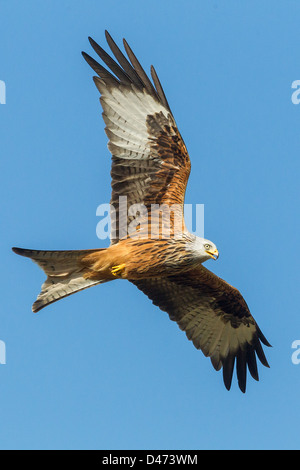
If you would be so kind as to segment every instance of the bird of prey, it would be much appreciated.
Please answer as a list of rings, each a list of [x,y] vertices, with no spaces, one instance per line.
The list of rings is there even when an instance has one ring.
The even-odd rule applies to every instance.
[[[92,286],[117,279],[125,279],[134,284],[186,332],[187,338],[211,360],[213,367],[217,370],[223,369],[224,384],[229,391],[231,386],[234,368],[236,368],[238,384],[243,393],[246,389],[247,368],[254,380],[258,380],[257,357],[265,367],[269,367],[262,346],[270,346],[250,312],[248,306],[239,291],[204,267],[203,262],[218,257],[218,251],[214,243],[189,233],[184,223],[183,210],[186,187],[190,172],[190,159],[154,67],[151,67],[152,82],[145,72],[125,39],[125,56],[106,30],[106,38],[114,58],[89,37],[90,44],[103,61],[103,66],[83,51],[83,57],[96,73],[95,84],[100,93],[106,132],[109,139],[108,147],[112,155],[111,177],[112,181],[111,205],[114,209],[111,227],[111,242],[109,248],[74,251],[45,251],[13,248],[15,253],[30,258],[42,268],[47,276],[33,308],[34,313],[60,299]],[[133,220],[129,209],[136,204],[146,209],[131,234],[119,227],[122,218],[129,227]],[[164,229],[167,224],[165,213],[161,216],[161,206],[173,209],[169,218],[170,236],[164,236]],[[149,225],[156,227],[155,237],[149,232]],[[126,199],[125,210],[119,201]]]

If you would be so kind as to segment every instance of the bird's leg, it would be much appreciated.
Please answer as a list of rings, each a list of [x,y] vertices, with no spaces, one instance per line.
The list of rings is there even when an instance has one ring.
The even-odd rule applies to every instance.
[[[112,272],[113,276],[118,277],[122,277],[122,274],[126,266],[126,264],[120,264],[122,265],[117,265],[112,267],[111,270],[111,274]]]

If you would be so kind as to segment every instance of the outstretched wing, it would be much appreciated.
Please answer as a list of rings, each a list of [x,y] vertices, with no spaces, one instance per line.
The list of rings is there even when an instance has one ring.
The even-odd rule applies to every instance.
[[[84,58],[99,76],[94,78],[95,83],[101,94],[100,102],[103,108],[103,116],[106,126],[106,132],[109,139],[108,147],[112,155],[112,192],[111,203],[115,210],[115,216],[112,220],[112,229],[111,238],[113,244],[119,239],[127,235],[119,231],[120,222],[126,217],[125,230],[133,219],[133,215],[128,215],[128,208],[135,204],[144,205],[149,216],[151,209],[151,205],[179,206],[178,217],[182,216],[185,192],[190,170],[190,161],[186,147],[179,132],[157,75],[153,66],[151,67],[152,83],[146,74],[125,40],[124,44],[129,60],[124,55],[106,31],[106,39],[118,63],[113,59],[94,41],[90,39],[91,45],[106,65],[108,69],[99,64],[87,54],[83,53]]]
[[[157,278],[134,281],[132,282],[142,291],[162,310],[167,312],[172,320],[176,321],[181,329],[185,331],[188,339],[192,341],[197,349],[201,349],[205,356],[210,357],[213,365],[216,370],[223,368],[224,383],[227,389],[231,388],[232,379],[235,362],[239,387],[243,393],[246,389],[247,365],[251,375],[255,380],[259,380],[256,355],[264,366],[269,367],[261,343],[270,346],[251,314],[245,301],[239,291],[202,266],[198,269],[181,275],[164,278]]]

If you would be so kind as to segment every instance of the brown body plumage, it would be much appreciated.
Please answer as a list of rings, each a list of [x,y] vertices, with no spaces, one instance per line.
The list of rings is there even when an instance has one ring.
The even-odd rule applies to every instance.
[[[90,39],[91,44],[108,68],[104,67],[83,52],[84,57],[98,75],[94,80],[101,95],[100,99],[112,158],[112,191],[111,204],[113,208],[111,244],[107,249],[72,251],[43,251],[14,248],[15,253],[31,258],[46,272],[47,278],[33,307],[34,312],[62,298],[92,286],[119,278],[126,279],[132,282],[175,321],[197,348],[210,358],[216,370],[223,368],[225,388],[230,389],[235,362],[240,389],[244,392],[246,388],[246,374],[247,368],[254,379],[258,380],[256,356],[265,366],[269,366],[260,343],[270,346],[251,314],[247,305],[239,291],[203,267],[201,263],[218,252],[212,243],[203,258],[202,245],[196,237],[188,233],[183,219],[183,207],[186,188],[191,168],[189,156],[154,68],[151,67],[152,83],[124,39],[124,44],[129,60],[125,56],[106,31],[107,41],[117,61],[113,59],[94,41]],[[129,209],[134,205],[140,205],[145,212],[130,234],[129,229],[136,219]],[[163,205],[169,209],[169,213],[162,211]]]
[[[132,238],[122,240],[115,244],[104,250],[95,251],[83,257],[79,260],[79,264],[88,269],[84,276],[86,279],[101,280],[114,280],[116,277],[132,281],[134,280],[150,278],[159,276],[163,277],[183,273],[201,266],[201,260],[197,258],[193,252],[186,247],[192,242],[192,238],[185,235],[177,239],[173,237],[165,240],[159,240]],[[118,275],[112,273],[114,266],[125,266]]]

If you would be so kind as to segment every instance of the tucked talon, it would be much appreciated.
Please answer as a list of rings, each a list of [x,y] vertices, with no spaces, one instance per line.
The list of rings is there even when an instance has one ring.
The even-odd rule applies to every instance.
[[[121,277],[126,265],[124,264],[120,264],[122,265],[113,266],[111,269],[111,273],[116,277]]]

